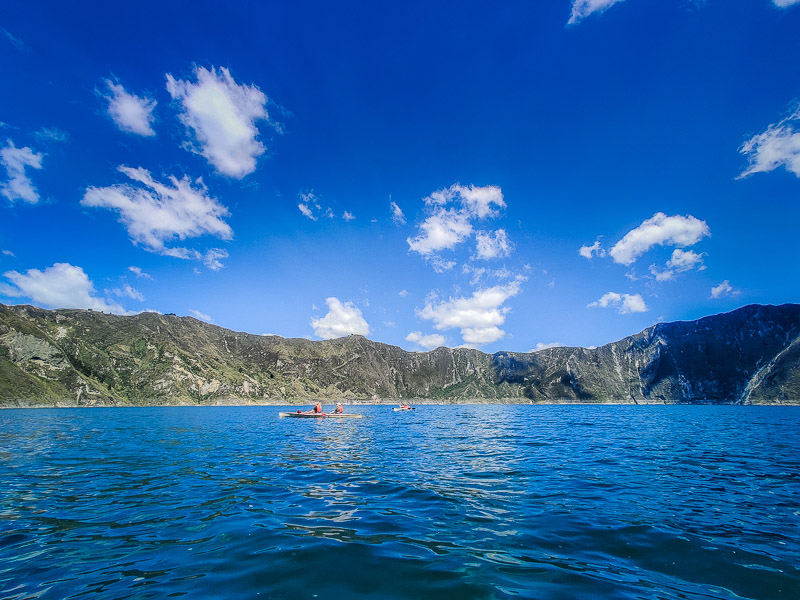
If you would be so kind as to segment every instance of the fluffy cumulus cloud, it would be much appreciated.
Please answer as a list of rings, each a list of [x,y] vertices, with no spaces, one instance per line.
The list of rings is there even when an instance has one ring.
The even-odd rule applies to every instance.
[[[254,85],[238,85],[226,68],[208,70],[203,67],[197,67],[194,72],[197,81],[179,80],[167,73],[167,91],[181,106],[180,118],[192,136],[191,150],[203,156],[219,173],[240,179],[254,171],[256,167],[256,159],[265,152],[265,146],[257,138],[259,133],[256,123],[262,120],[269,122],[266,95]]]
[[[602,12],[618,2],[623,0],[574,0],[572,6],[571,15],[568,24],[576,24],[591,14],[597,12]]]
[[[496,186],[477,187],[455,184],[449,188],[436,191],[424,199],[427,216],[419,226],[418,236],[407,238],[409,249],[432,261],[435,269],[439,270],[442,263],[448,264],[453,261],[444,261],[438,255],[441,251],[454,249],[474,234],[474,223],[498,216],[500,210],[506,206],[501,189]],[[480,231],[476,234],[477,246],[476,252],[479,258],[493,258],[507,255],[511,250],[511,245],[504,229],[491,233]]]
[[[369,335],[369,326],[359,309],[350,302],[341,302],[337,297],[330,297],[325,300],[329,311],[323,318],[311,318],[311,325],[316,336],[323,339],[330,339],[347,336],[352,334]]]
[[[398,225],[402,225],[406,223],[406,219],[404,214],[401,208],[393,200],[390,204],[391,213],[393,222]]]
[[[459,329],[466,346],[480,346],[500,340],[506,333],[498,326],[503,324],[510,307],[503,306],[507,300],[520,292],[520,281],[513,282],[475,291],[471,296],[451,298],[445,301],[428,300],[422,309],[417,310],[417,314],[420,318],[432,321],[437,330]]]
[[[120,85],[109,80],[104,80],[108,91],[103,96],[108,102],[107,112],[119,129],[123,131],[149,137],[156,135],[152,127],[154,119],[153,111],[156,105],[155,100],[130,94]]]
[[[33,204],[39,202],[39,195],[31,180],[26,174],[26,168],[41,169],[44,155],[35,152],[28,147],[17,148],[12,141],[8,140],[7,145],[0,150],[0,159],[7,173],[8,179],[0,187],[0,193],[11,202],[19,200]]]
[[[181,258],[203,260],[212,269],[219,264],[219,258],[226,257],[228,252],[214,248],[204,255],[196,250],[180,247],[167,247],[170,242],[206,235],[210,235],[227,240],[232,238],[232,230],[224,219],[230,212],[214,198],[210,197],[201,179],[192,182],[185,176],[182,180],[170,176],[169,185],[156,181],[146,169],[122,166],[118,169],[133,182],[100,188],[88,188],[81,202],[83,206],[105,208],[117,211],[133,242],[152,252]]]
[[[47,308],[79,308],[126,314],[125,309],[120,305],[97,297],[93,283],[81,267],[65,263],[55,263],[54,265],[43,270],[31,269],[24,273],[12,271],[3,274],[13,285],[0,285],[0,292],[8,296],[29,298],[34,304]]]
[[[728,280],[724,280],[723,282],[716,286],[712,287],[711,292],[710,299],[717,299],[722,298],[728,296],[734,296],[739,294],[739,292],[733,288]]]
[[[772,124],[763,132],[752,137],[741,146],[740,152],[749,158],[750,166],[739,175],[740,179],[759,172],[768,172],[782,166],[800,178],[800,109],[797,109],[793,114],[776,124]]]
[[[511,252],[511,244],[505,229],[499,229],[493,232],[485,232],[481,231],[476,233],[476,256],[480,259],[493,259],[508,256]]]
[[[656,245],[662,246],[667,245],[685,247],[695,244],[705,237],[710,235],[710,230],[706,222],[689,215],[685,216],[678,215],[672,216],[659,212],[651,218],[644,221],[637,227],[629,232],[608,251],[610,255],[617,264],[629,265],[636,261],[639,257]]]
[[[420,331],[415,331],[408,334],[405,339],[423,348],[430,350],[444,345],[446,340],[444,336],[440,334],[433,334],[425,335]]]
[[[637,294],[622,294],[614,292],[608,292],[601,297],[598,301],[588,304],[587,307],[599,307],[604,308],[611,307],[615,307],[620,314],[637,313],[646,312],[648,309],[641,295]]]

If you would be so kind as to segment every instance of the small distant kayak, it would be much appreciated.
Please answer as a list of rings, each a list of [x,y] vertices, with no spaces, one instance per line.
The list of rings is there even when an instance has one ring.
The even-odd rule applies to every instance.
[[[363,414],[351,413],[323,413],[301,412],[279,412],[279,417],[302,418],[310,418],[314,419],[325,418],[363,418]]]
[[[415,410],[415,407],[402,407],[404,408],[398,407],[393,407],[392,410],[395,411],[402,411]]]

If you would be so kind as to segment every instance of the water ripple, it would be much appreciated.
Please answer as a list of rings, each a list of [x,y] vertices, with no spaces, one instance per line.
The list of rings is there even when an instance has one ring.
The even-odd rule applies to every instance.
[[[208,598],[639,598],[798,598],[800,589],[800,408],[747,407],[421,406],[412,413],[394,413],[386,407],[362,407],[365,418],[357,422],[277,419],[278,408],[165,408],[73,410],[10,410],[0,412],[0,598],[75,598],[94,595],[117,598],[203,597]]]

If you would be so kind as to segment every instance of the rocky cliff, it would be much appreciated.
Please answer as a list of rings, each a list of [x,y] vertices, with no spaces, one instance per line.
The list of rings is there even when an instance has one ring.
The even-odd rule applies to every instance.
[[[29,306],[0,306],[0,406],[188,404],[246,403],[306,403],[312,398],[352,401],[405,398],[452,402],[723,403],[800,403],[800,305],[752,306],[690,322],[661,323],[631,337],[594,349],[560,347],[527,354],[503,352],[491,355],[476,350],[439,348],[427,353],[409,352],[356,335],[324,342],[237,333],[190,318],[147,313],[126,317],[81,310],[45,310]]]

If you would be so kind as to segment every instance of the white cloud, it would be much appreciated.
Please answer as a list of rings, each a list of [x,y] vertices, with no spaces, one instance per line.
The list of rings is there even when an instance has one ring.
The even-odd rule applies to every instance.
[[[447,260],[442,258],[438,256],[434,256],[431,260],[432,267],[436,273],[443,273],[450,270],[454,268],[456,264],[456,260]]]
[[[778,7],[782,8],[786,8],[792,6],[796,4],[800,4],[800,0],[773,0],[773,4]]]
[[[697,253],[691,250],[686,251],[679,249],[675,249],[672,254],[666,265],[668,267],[664,270],[659,270],[655,265],[651,265],[649,269],[651,273],[657,281],[661,281],[672,280],[676,274],[694,270],[702,271],[706,268],[703,264],[703,257],[706,253]]]
[[[500,210],[506,206],[501,189],[496,186],[476,187],[472,185],[466,186],[457,183],[448,188],[434,192],[424,199],[428,215],[419,226],[418,236],[407,238],[409,249],[420,254],[427,259],[433,259],[440,251],[451,250],[472,236],[474,230],[473,222],[498,216]],[[505,230],[498,230],[494,235],[479,231],[478,249],[479,257],[483,251],[487,259],[492,252],[510,252],[510,245]],[[433,261],[434,269],[441,270],[441,264]]]
[[[42,141],[65,142],[69,139],[69,135],[67,132],[54,127],[49,128],[44,127],[36,131],[34,134],[38,140]]]
[[[400,207],[393,201],[389,204],[392,212],[392,219],[396,225],[401,225],[406,223],[406,219],[404,214]]]
[[[765,132],[754,136],[743,144],[739,149],[740,153],[747,155],[750,161],[749,167],[737,177],[740,179],[759,172],[768,172],[782,166],[800,178],[800,131],[798,127],[800,123],[800,109],[797,109],[793,114],[776,124],[770,125]]]
[[[33,268],[24,273],[13,271],[4,273],[4,277],[11,281],[14,286],[4,285],[0,287],[0,293],[14,297],[27,297],[36,304],[48,308],[80,308],[111,312],[119,314],[126,314],[125,309],[118,304],[108,302],[95,296],[94,285],[81,267],[65,263],[56,263],[42,271]]]
[[[444,336],[440,334],[435,334],[425,335],[420,331],[415,331],[408,334],[405,339],[422,347],[430,350],[444,345],[446,340]]]
[[[216,271],[225,268],[220,259],[228,258],[229,254],[226,250],[218,248],[211,248],[203,255],[202,259],[205,266],[210,269]]]
[[[729,280],[725,280],[717,286],[712,287],[710,299],[718,299],[727,296],[737,296],[740,292],[734,289],[730,284]]]
[[[423,308],[417,311],[417,315],[423,319],[433,321],[435,328],[439,330],[460,329],[465,343],[469,345],[481,345],[501,339],[506,333],[497,326],[503,324],[510,308],[502,306],[507,300],[520,292],[520,282],[518,280],[505,285],[500,285],[475,291],[470,297],[458,297],[437,303],[429,299]]]
[[[178,258],[204,260],[204,256],[196,250],[179,247],[166,247],[168,242],[207,235],[211,235],[227,240],[232,238],[232,230],[223,218],[229,215],[228,210],[209,194],[200,177],[193,183],[186,177],[180,180],[173,176],[169,177],[171,185],[167,185],[154,180],[146,169],[121,166],[118,170],[132,180],[135,184],[119,184],[102,188],[89,187],[80,203],[84,206],[107,208],[118,211],[120,220],[125,226],[133,242],[142,246],[149,251]],[[217,264],[216,259],[223,256],[217,248],[205,256],[206,263]]]
[[[493,232],[483,232],[481,231],[476,233],[476,242],[477,258],[482,259],[491,259],[508,256],[511,252],[512,247],[505,229],[499,229]]]
[[[309,205],[302,202],[297,205],[301,213],[308,218],[316,222],[317,218],[313,211]]]
[[[602,257],[606,255],[606,251],[600,246],[599,240],[596,240],[591,246],[585,245],[579,249],[579,253],[582,257],[591,260],[595,254],[599,257]]]
[[[256,159],[265,152],[265,147],[257,138],[259,132],[255,123],[260,120],[270,121],[266,106],[268,97],[254,85],[240,85],[235,82],[227,68],[209,70],[203,67],[197,67],[194,72],[196,83],[176,79],[167,73],[167,89],[171,96],[181,104],[182,110],[180,118],[193,137],[193,143],[189,149],[205,157],[219,173],[240,179],[254,171],[256,167]]]
[[[409,292],[405,289],[404,289],[399,292],[398,293],[399,296],[403,297],[407,297],[409,294]]]
[[[311,325],[316,336],[325,339],[330,339],[356,334],[365,336],[369,334],[369,326],[363,317],[361,311],[350,302],[342,303],[337,297],[330,297],[325,300],[329,310],[325,316],[319,319],[311,318]]]
[[[603,12],[607,9],[621,0],[574,0],[572,6],[571,16],[567,24],[575,24],[595,12]]]
[[[189,311],[193,316],[199,320],[204,321],[208,323],[213,323],[213,318],[206,314],[194,309],[189,309]]]
[[[472,227],[467,214],[457,210],[448,210],[440,209],[426,219],[419,227],[421,231],[415,238],[406,238],[410,249],[424,256],[430,256],[439,251],[447,249],[452,249],[471,235]]]
[[[347,222],[349,222],[355,219],[355,217],[352,213],[348,211],[344,211],[342,218]]]
[[[640,256],[656,245],[690,246],[698,242],[704,237],[710,235],[710,230],[706,222],[689,215],[685,216],[678,215],[672,216],[659,212],[628,233],[610,249],[609,253],[617,264],[631,265]]]
[[[335,213],[331,207],[323,207],[320,197],[313,192],[305,192],[298,194],[300,201],[297,206],[301,213],[312,221],[318,221],[321,215],[331,219],[335,219]],[[356,218],[348,211],[344,211],[342,218],[346,221],[350,221]]]
[[[620,314],[647,312],[648,309],[640,294],[621,294],[614,292],[608,292],[601,297],[598,301],[588,304],[587,307],[599,307],[603,308],[610,307],[617,307]]]
[[[111,293],[117,296],[122,297],[127,297],[136,300],[141,301],[145,300],[144,296],[137,290],[128,284],[124,284],[123,288],[116,288],[110,291]]]
[[[128,266],[128,270],[132,272],[139,278],[152,279],[152,276],[145,272],[138,266]]]
[[[157,135],[151,126],[154,120],[153,111],[157,103],[152,99],[141,97],[128,93],[123,86],[106,79],[105,83],[110,94],[102,96],[108,101],[107,112],[121,131],[149,137]]]
[[[530,352],[536,352],[547,349],[559,347],[563,347],[563,344],[559,342],[554,342],[546,343],[538,342],[535,348]]]
[[[42,160],[44,155],[32,151],[29,147],[17,148],[12,141],[8,140],[6,146],[0,150],[0,159],[8,175],[8,180],[0,186],[0,193],[10,201],[21,200],[33,204],[39,202],[39,194],[32,182],[25,172],[26,166],[38,170],[42,168]]]
[[[9,256],[11,257],[15,257],[15,255],[12,251],[5,249],[4,249],[1,251],[3,255]]]

